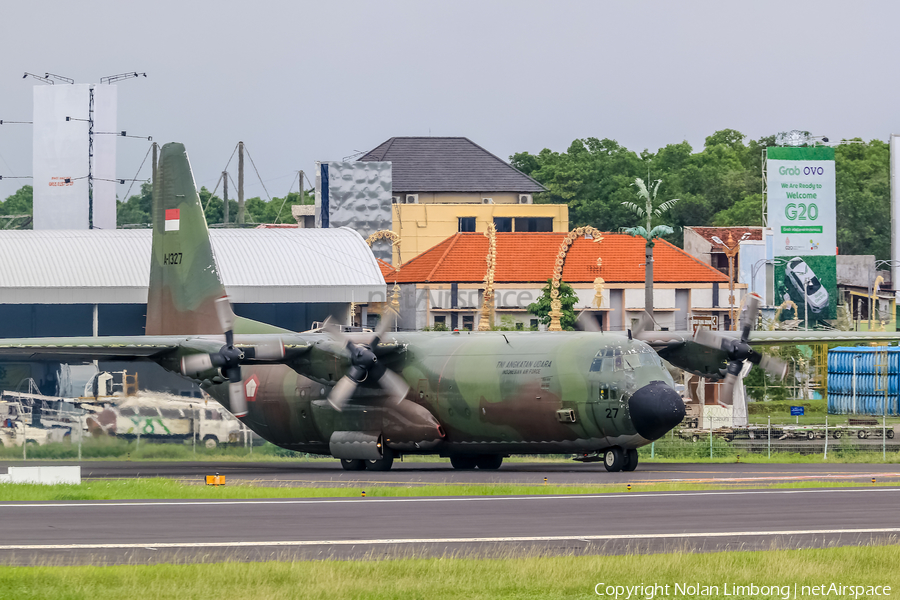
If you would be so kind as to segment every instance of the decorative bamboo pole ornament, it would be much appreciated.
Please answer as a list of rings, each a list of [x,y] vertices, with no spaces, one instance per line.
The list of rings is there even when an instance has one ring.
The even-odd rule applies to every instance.
[[[599,244],[603,239],[600,231],[590,226],[579,227],[568,233],[560,245],[556,260],[551,283],[551,310],[549,314],[551,321],[549,331],[561,331],[562,304],[559,298],[559,285],[562,278],[562,273],[568,251],[578,237],[584,237],[590,239]],[[599,275],[594,282],[595,296],[593,302],[598,309],[602,303],[602,293],[604,281]],[[597,262],[598,272],[602,264],[602,259],[598,257]]]
[[[400,244],[400,236],[396,233],[390,230],[379,230],[370,235],[366,240],[366,243],[371,247],[377,240],[386,239],[391,241],[392,247]]]
[[[478,327],[478,331],[490,331],[494,320],[494,281],[496,262],[496,228],[493,222],[490,222],[484,235],[489,239],[489,246],[488,253],[486,257],[486,273],[484,281],[484,290],[479,322]]]

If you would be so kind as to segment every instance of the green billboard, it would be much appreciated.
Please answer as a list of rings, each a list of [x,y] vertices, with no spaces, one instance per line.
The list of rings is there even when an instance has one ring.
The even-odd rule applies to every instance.
[[[795,318],[808,321],[811,326],[817,322],[836,318],[837,306],[836,263],[835,182],[834,149],[828,147],[772,147],[767,149],[768,224],[773,232],[775,304],[786,306],[781,318]]]

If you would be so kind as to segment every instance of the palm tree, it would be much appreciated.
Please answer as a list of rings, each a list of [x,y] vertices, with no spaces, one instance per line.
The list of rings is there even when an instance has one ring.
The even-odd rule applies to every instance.
[[[656,238],[675,232],[671,226],[663,225],[652,226],[653,217],[660,218],[677,203],[678,199],[667,200],[656,206],[657,193],[662,180],[657,180],[650,191],[641,178],[636,178],[634,185],[638,188],[637,196],[643,201],[643,205],[629,201],[621,203],[641,219],[645,219],[646,226],[624,227],[619,230],[634,236],[639,236],[645,238],[645,309],[652,317],[653,313],[653,248]]]

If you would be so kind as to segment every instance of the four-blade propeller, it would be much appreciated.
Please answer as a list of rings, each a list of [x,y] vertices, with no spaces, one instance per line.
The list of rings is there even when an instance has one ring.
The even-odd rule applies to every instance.
[[[329,402],[336,410],[341,411],[349,401],[359,385],[365,382],[378,385],[387,392],[388,396],[396,402],[401,401],[409,391],[409,386],[403,378],[380,362],[378,357],[382,350],[379,346],[382,339],[394,322],[395,316],[392,310],[387,309],[373,337],[366,343],[355,343],[341,331],[339,326],[328,320],[325,325],[325,331],[333,338],[342,342],[349,353],[350,367],[347,372],[334,386],[328,398]]]
[[[787,363],[778,359],[765,355],[753,349],[749,344],[749,336],[758,316],[761,299],[758,294],[750,294],[748,298],[746,311],[741,317],[741,336],[739,340],[724,336],[720,333],[701,328],[697,330],[694,336],[694,342],[718,350],[724,351],[728,358],[728,364],[722,390],[720,394],[720,402],[730,406],[733,402],[734,387],[746,359],[757,365],[769,373],[781,379],[785,376],[787,369]]]
[[[285,357],[284,343],[279,339],[245,348],[237,348],[234,344],[234,323],[236,318],[227,296],[216,300],[216,309],[218,318],[225,335],[225,344],[216,352],[205,354],[193,354],[183,357],[181,361],[181,372],[188,377],[196,377],[212,370],[218,370],[229,382],[228,388],[230,411],[237,417],[247,416],[247,401],[241,374],[241,365],[252,362],[278,361]]]

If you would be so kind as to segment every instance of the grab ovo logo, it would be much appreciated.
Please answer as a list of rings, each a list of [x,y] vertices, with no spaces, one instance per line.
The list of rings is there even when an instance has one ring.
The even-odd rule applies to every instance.
[[[824,168],[821,166],[787,167],[782,166],[778,170],[779,175],[786,176],[819,176],[824,175]]]

